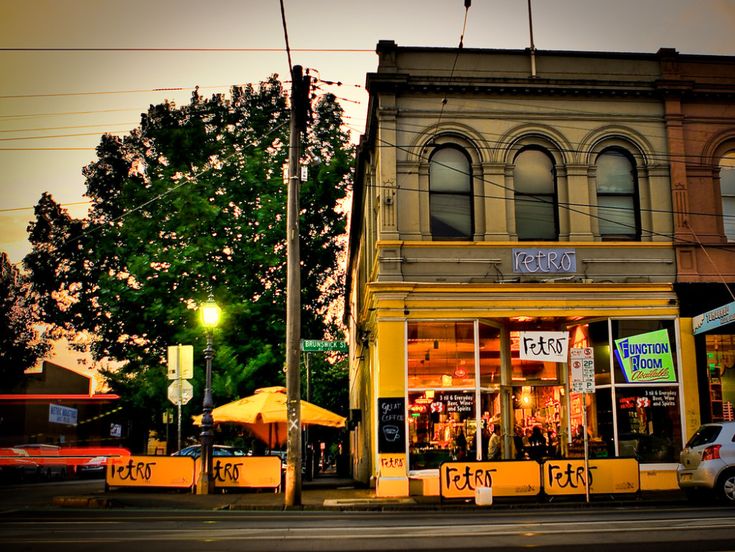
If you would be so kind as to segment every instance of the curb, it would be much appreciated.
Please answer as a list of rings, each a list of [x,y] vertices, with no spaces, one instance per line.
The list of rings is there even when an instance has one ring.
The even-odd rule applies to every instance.
[[[88,496],[57,496],[52,499],[52,503],[54,506],[74,508],[109,508],[112,506],[112,502],[108,497]]]

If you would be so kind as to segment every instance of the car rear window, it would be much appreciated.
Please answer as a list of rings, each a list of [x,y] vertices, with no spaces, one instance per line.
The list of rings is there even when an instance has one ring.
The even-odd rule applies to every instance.
[[[692,437],[687,444],[688,447],[695,447],[712,443],[716,440],[722,430],[722,426],[715,426],[712,425],[700,427]]]

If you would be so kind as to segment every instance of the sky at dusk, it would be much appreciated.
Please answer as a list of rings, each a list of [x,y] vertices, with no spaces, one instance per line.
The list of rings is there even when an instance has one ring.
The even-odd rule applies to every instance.
[[[279,0],[124,0],[1,0],[0,5],[0,246],[17,263],[30,249],[25,231],[41,193],[49,192],[77,218],[86,213],[82,167],[95,159],[94,149],[103,133],[123,134],[138,125],[142,111],[167,99],[184,105],[197,85],[204,96],[227,91],[232,84],[258,83],[276,72],[286,81],[289,74]],[[403,46],[457,47],[462,31],[465,12],[463,0],[284,0],[293,63],[312,69],[312,74],[326,81],[342,81],[342,87],[321,83],[322,89],[342,98],[352,139],[356,142],[363,130],[367,106],[365,74],[376,70],[375,46],[379,40],[392,40]],[[532,0],[534,41],[538,50],[557,50],[654,53],[663,46],[688,54],[735,55],[735,0]],[[464,37],[464,47],[521,49],[529,46],[527,0],[472,0]]]

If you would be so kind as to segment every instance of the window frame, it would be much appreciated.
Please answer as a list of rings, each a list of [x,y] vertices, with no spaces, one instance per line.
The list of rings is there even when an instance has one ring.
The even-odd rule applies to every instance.
[[[431,235],[433,241],[473,241],[475,230],[474,197],[474,187],[472,167],[472,160],[465,148],[458,144],[451,142],[441,144],[434,148],[429,157],[428,163],[429,169],[428,196],[429,210],[429,227]],[[434,157],[440,152],[449,149],[459,152],[465,159],[467,168],[468,190],[464,192],[437,190],[432,189],[431,167],[434,162]],[[437,233],[433,221],[433,215],[434,211],[432,197],[448,196],[465,198],[467,203],[469,214],[469,231],[466,235],[458,236],[442,235]]]
[[[515,224],[515,231],[518,241],[559,241],[560,231],[557,169],[556,161],[553,155],[545,148],[539,145],[528,145],[519,150],[515,155],[513,159],[513,181]],[[523,197],[540,198],[544,198],[551,197],[552,202],[553,217],[554,237],[522,237],[519,231],[518,218],[518,205],[517,200],[519,196]],[[551,164],[552,192],[547,194],[519,192],[516,180],[516,171],[517,161],[520,156],[528,151],[536,151],[542,153],[547,157]]]
[[[640,241],[642,235],[640,205],[640,193],[638,169],[635,157],[627,149],[617,146],[611,146],[605,148],[598,153],[594,163],[596,174],[595,191],[596,195],[598,223],[598,230],[601,241]],[[632,192],[625,193],[613,192],[600,192],[600,178],[599,163],[601,158],[607,154],[616,154],[625,158],[630,163],[633,189]],[[603,233],[600,224],[600,210],[608,207],[602,207],[600,200],[601,197],[620,198],[620,197],[629,198],[632,200],[633,221],[634,227],[630,233]]]

